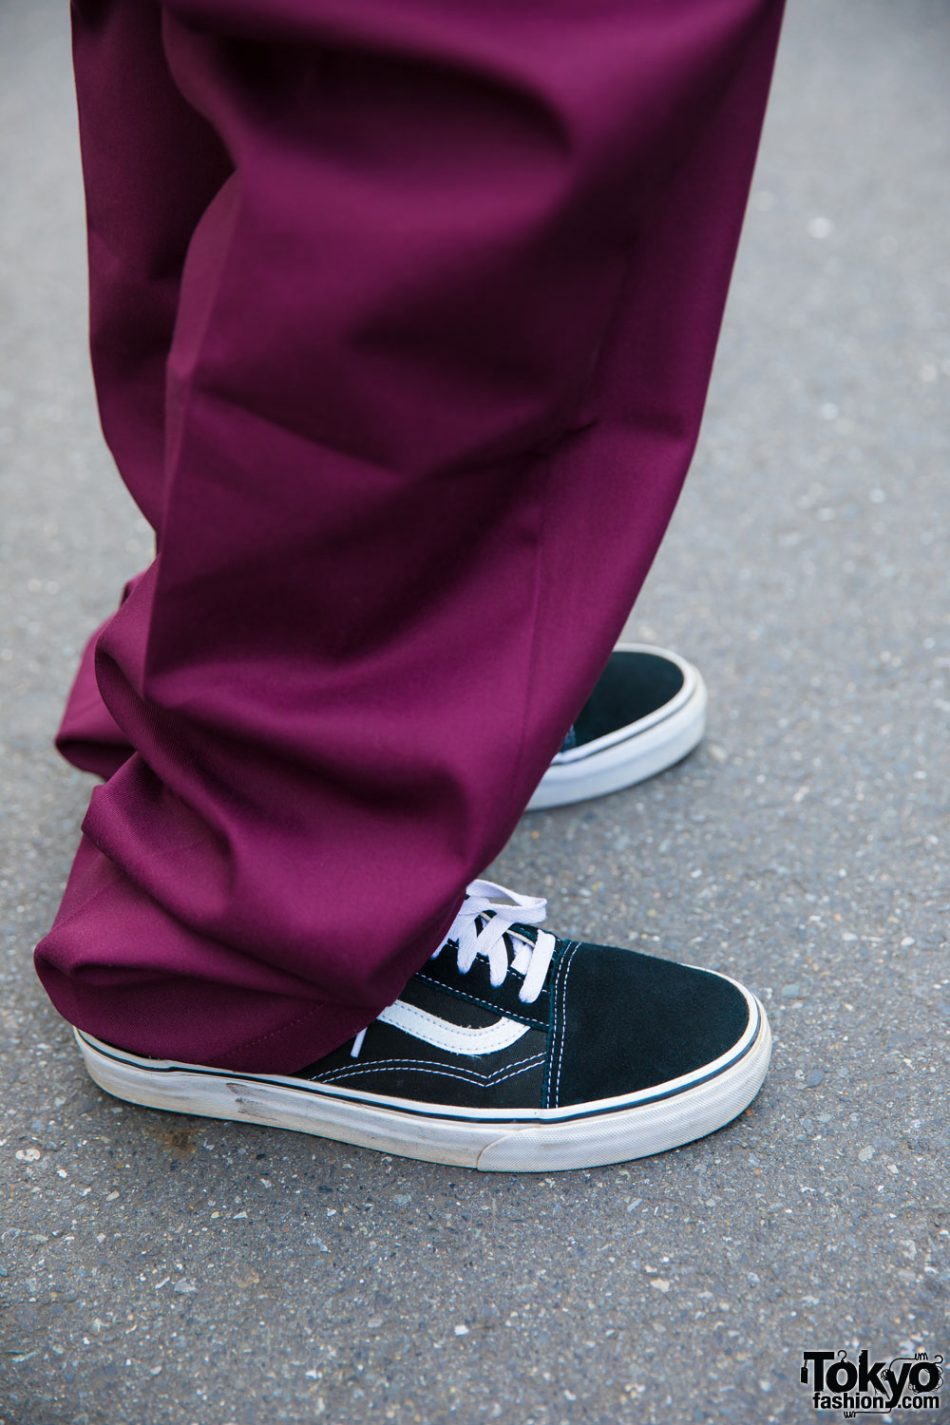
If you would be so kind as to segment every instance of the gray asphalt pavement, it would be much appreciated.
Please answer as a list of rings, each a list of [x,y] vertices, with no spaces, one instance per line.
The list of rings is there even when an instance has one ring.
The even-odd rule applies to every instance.
[[[0,454],[2,466],[2,758],[0,1248],[0,1425],[360,1425],[364,1422],[806,1422],[818,1419],[799,1378],[803,1350],[867,1347],[873,1357],[948,1350],[948,784],[950,780],[950,415],[950,8],[941,0],[793,0],[700,451],[673,525],[630,631],[672,645],[701,665],[711,690],[710,731],[705,747],[669,775],[600,803],[525,819],[494,871],[504,882],[550,896],[553,926],[734,972],[765,998],[777,1037],[773,1069],[761,1097],[736,1124],[702,1143],[641,1164],[547,1177],[481,1176],[249,1127],[161,1115],[108,1101],[84,1076],[67,1031],[34,981],[29,952],[54,915],[90,785],[58,762],[49,743],[82,641],[150,551],[147,532],[118,483],[98,432],[85,351],[83,232],[65,2],[9,0],[0,9]]]

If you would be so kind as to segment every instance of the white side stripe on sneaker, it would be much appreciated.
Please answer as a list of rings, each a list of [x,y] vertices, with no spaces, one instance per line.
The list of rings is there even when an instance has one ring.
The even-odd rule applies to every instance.
[[[402,1000],[397,1000],[378,1016],[379,1021],[400,1029],[412,1036],[442,1050],[464,1056],[476,1056],[500,1051],[513,1045],[529,1031],[530,1026],[504,1017],[486,1026],[474,1027],[454,1024]]]

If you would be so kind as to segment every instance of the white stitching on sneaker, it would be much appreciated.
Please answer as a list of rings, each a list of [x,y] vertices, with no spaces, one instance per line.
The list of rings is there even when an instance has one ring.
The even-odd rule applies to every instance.
[[[559,1006],[558,995],[559,986],[564,971],[566,959],[574,943],[569,942],[560,958],[553,975],[549,994],[551,1010],[551,1018],[549,1044],[550,1050],[544,1092],[546,1106],[552,1106],[554,1061],[554,1056],[558,1041]]]
[[[559,986],[562,1018],[566,1016],[566,989],[570,970],[575,954],[580,947],[579,942],[574,942],[562,960],[563,970]],[[560,1089],[561,1071],[563,1060],[564,1042],[566,1038],[566,1024],[558,1047],[558,1064],[553,1107],[560,1106]]]
[[[544,1029],[546,1025],[543,1019],[539,1016],[520,1015],[516,1012],[505,1009],[505,1016],[533,1027]],[[466,990],[458,993],[470,1002],[489,1009],[498,1010],[498,1005]],[[446,992],[447,988],[440,980],[421,971],[415,977]]]
[[[530,1068],[544,1062],[544,1054],[536,1054],[488,1075],[482,1075],[473,1070],[464,1069],[458,1066],[443,1065],[438,1062],[417,1059],[388,1060],[381,1063],[368,1063],[352,1066],[342,1066],[323,1075],[313,1082],[331,1083],[343,1078],[362,1074],[418,1068],[447,1077],[452,1077],[476,1086],[492,1086],[518,1074],[526,1072]]]

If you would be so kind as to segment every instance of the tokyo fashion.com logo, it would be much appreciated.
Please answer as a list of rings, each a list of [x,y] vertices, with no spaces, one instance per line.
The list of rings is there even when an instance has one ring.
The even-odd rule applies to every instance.
[[[812,1404],[816,1410],[841,1410],[846,1418],[852,1418],[859,1412],[889,1413],[894,1410],[939,1411],[943,1356],[937,1355],[932,1358],[923,1353],[895,1357],[888,1361],[870,1361],[868,1351],[862,1348],[853,1360],[846,1350],[804,1351],[800,1382],[810,1387]]]

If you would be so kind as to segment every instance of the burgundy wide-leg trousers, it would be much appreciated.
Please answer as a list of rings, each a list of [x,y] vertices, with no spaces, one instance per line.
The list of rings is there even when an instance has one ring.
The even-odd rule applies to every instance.
[[[130,1050],[235,1068],[290,1072],[337,1046],[391,1002],[444,936],[470,879],[498,853],[605,662],[661,541],[694,448],[761,125],[780,20],[779,0],[72,0],[75,60],[88,214],[93,362],[104,431],[125,482],[156,531],[157,554],[87,649],[59,737],[65,754],[108,777],[93,793],[63,905],[35,956],[53,1003],[71,1022]]]

